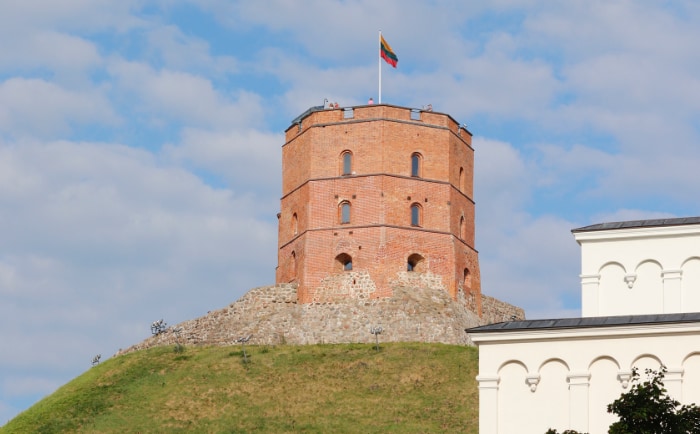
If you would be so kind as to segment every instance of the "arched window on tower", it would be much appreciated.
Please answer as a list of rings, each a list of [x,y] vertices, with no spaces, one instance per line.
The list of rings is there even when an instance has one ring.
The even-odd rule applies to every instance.
[[[411,217],[411,226],[415,226],[417,227],[421,226],[422,221],[422,209],[420,205],[421,204],[415,203],[413,204],[412,204],[410,209]]]
[[[342,253],[337,255],[335,259],[336,267],[335,267],[337,271],[351,271],[353,268],[352,261],[352,257],[346,253]]]
[[[461,167],[460,166],[459,173],[459,190],[464,193],[466,190],[465,180],[465,176],[464,169]]]
[[[469,269],[465,267],[464,271],[463,278],[464,281],[463,286],[465,293],[471,291],[472,283],[472,277]]]
[[[421,154],[417,153],[413,153],[411,156],[411,176],[414,177],[421,177],[422,167],[422,158]]]
[[[345,201],[340,203],[339,208],[339,220],[341,224],[349,224],[350,222],[350,218],[351,206],[349,202]]]
[[[296,279],[297,271],[297,266],[296,255],[295,251],[292,251],[291,255],[291,259],[292,265],[291,263],[292,277],[292,281]]]
[[[296,235],[298,234],[298,218],[296,213],[293,213],[292,220],[292,226],[293,234]]]
[[[407,262],[407,271],[419,272],[423,272],[425,267],[425,263],[424,259],[421,255],[417,254],[413,254],[408,257]]]
[[[460,219],[460,228],[459,226],[460,234],[460,238],[463,240],[467,239],[466,238],[466,224],[464,216],[461,216]]]
[[[342,175],[351,175],[352,173],[352,152],[348,150],[342,152],[341,157],[341,161],[342,169],[341,171]]]

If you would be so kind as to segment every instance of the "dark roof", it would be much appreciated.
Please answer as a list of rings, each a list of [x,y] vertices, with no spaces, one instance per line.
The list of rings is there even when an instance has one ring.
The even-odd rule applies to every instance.
[[[573,233],[580,232],[598,231],[607,230],[632,228],[651,227],[674,226],[696,224],[700,224],[700,217],[685,217],[683,218],[653,219],[647,220],[640,220],[617,222],[613,222],[596,224],[575,229],[572,230]]]
[[[551,319],[544,319],[502,322],[468,329],[464,330],[469,333],[488,333],[524,330],[553,329],[582,328],[605,327],[611,327],[641,324],[662,324],[679,323],[700,322],[700,312],[684,313],[641,315],[613,316]]]
[[[300,122],[307,116],[314,112],[321,111],[325,110],[323,105],[320,106],[313,106],[308,109],[300,115],[295,118],[292,122],[292,126],[299,123]]]

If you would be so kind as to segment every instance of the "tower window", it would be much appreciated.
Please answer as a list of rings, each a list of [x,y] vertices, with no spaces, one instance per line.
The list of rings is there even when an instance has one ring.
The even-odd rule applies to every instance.
[[[296,213],[294,213],[292,217],[292,224],[293,234],[296,235],[298,234],[298,218]]]
[[[463,240],[467,239],[466,238],[466,224],[464,216],[461,216],[460,219],[460,238]]]
[[[342,175],[348,175],[352,174],[352,153],[349,151],[345,151],[341,154],[342,166]]]
[[[349,202],[346,201],[341,203],[339,207],[340,219],[340,223],[342,224],[346,224],[350,223],[350,216],[351,206]]]
[[[418,153],[413,153],[411,156],[411,176],[414,177],[420,177],[421,175],[421,162],[422,158],[420,154]]]
[[[461,192],[465,192],[466,190],[465,181],[465,177],[464,170],[461,166],[460,168],[459,173],[459,189]]]
[[[471,290],[472,284],[472,277],[469,269],[465,267],[463,275],[464,281],[464,289],[467,290]]]
[[[417,254],[413,254],[408,257],[407,262],[407,271],[422,272],[424,271],[424,259],[421,255]]]
[[[353,269],[352,262],[352,257],[346,253],[342,253],[337,255],[335,259],[336,265],[336,269],[339,271],[350,271]]]
[[[411,205],[411,225],[414,226],[420,226],[421,224],[421,207],[419,204],[415,203]]]

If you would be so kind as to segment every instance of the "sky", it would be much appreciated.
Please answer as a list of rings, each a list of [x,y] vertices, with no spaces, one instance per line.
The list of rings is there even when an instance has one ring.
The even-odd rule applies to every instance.
[[[528,319],[580,316],[580,253],[570,229],[601,222],[700,215],[697,187],[700,182],[700,6],[696,1],[636,1],[290,0],[25,0],[0,4],[0,224],[0,425],[87,369],[97,353],[104,359],[150,336],[150,323],[161,318],[171,325],[227,306],[251,288],[274,284],[284,131],[295,117],[326,98],[343,106],[361,105],[378,96],[378,30],[399,56],[398,68],[382,65],[382,103],[419,108],[428,105],[469,126],[475,151],[476,248],[479,252],[483,293],[525,308]]]

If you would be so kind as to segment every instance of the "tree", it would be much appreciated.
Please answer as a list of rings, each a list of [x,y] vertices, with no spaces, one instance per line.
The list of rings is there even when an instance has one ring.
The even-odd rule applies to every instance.
[[[618,415],[619,420],[611,425],[608,434],[695,434],[700,433],[700,408],[693,404],[681,406],[679,402],[667,395],[667,391],[662,383],[668,368],[662,365],[658,372],[650,369],[644,370],[649,380],[640,383],[639,372],[635,366],[632,370],[632,377],[631,382],[634,384],[629,391],[623,394],[616,400],[607,406],[607,411]],[[567,430],[560,434],[580,434],[576,431]],[[549,429],[545,434],[558,434],[557,430]]]
[[[663,384],[663,380],[667,371],[666,367],[662,365],[659,371],[649,369],[645,370],[649,380],[639,383],[639,373],[637,368],[633,368],[631,381],[635,383],[629,391],[607,406],[607,411],[618,415],[620,420],[610,425],[609,434],[691,434],[700,432],[700,408],[693,404],[681,406],[679,402],[668,396]]]

